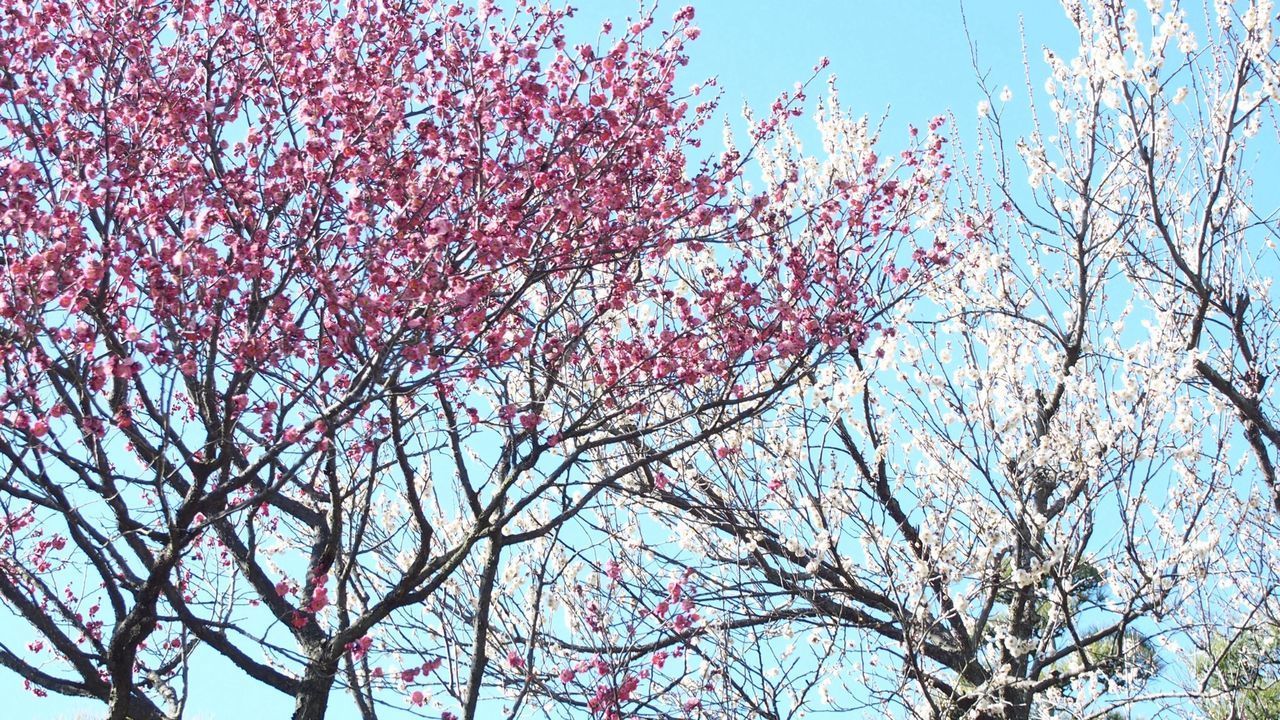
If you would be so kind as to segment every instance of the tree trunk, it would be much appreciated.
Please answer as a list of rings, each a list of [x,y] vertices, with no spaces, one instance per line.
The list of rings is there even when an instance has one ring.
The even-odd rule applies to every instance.
[[[147,699],[131,692],[127,698],[113,686],[108,698],[109,713],[108,718],[118,717],[124,720],[170,720],[171,716],[167,714]]]
[[[332,687],[338,668],[338,659],[330,660],[314,660],[308,663],[307,669],[297,691],[293,720],[323,720],[326,712]]]

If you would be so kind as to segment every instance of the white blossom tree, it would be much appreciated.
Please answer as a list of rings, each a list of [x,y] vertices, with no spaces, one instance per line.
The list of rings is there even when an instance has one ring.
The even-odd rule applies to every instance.
[[[1220,688],[1222,638],[1252,638],[1274,612],[1280,508],[1274,469],[1276,326],[1276,198],[1253,180],[1277,155],[1273,107],[1278,87],[1274,9],[1267,3],[1215,4],[1201,15],[1176,3],[1064,2],[1080,45],[1026,64],[1026,104],[984,80],[976,151],[961,172],[972,191],[968,207],[918,218],[914,227],[961,251],[923,276],[920,300],[894,309],[887,332],[868,348],[812,366],[785,406],[696,451],[670,458],[667,470],[635,477],[624,502],[604,521],[621,539],[594,554],[605,577],[586,590],[585,607],[604,607],[604,598],[652,596],[655,576],[677,583],[685,610],[682,657],[715,714],[786,717],[821,709],[880,713],[888,702],[919,718],[1023,718],[1195,715]],[[841,163],[867,162],[867,126],[833,113],[819,127],[832,163],[802,167],[803,184],[818,185],[840,175]],[[631,618],[613,616],[617,626],[562,640],[632,663],[667,647],[635,638]],[[788,135],[769,151],[780,167],[797,154],[798,140]]]

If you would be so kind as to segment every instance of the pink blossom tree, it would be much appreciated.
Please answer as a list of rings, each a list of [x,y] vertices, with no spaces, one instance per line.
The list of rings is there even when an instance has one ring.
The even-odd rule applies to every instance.
[[[323,718],[335,687],[345,687],[366,719],[383,704],[475,717],[485,687],[522,676],[528,692],[579,671],[549,663],[542,602],[580,584],[555,553],[610,540],[595,511],[642,481],[660,491],[669,458],[695,447],[733,456],[733,429],[768,414],[812,367],[856,351],[880,329],[876,320],[951,257],[932,234],[917,248],[915,219],[936,212],[945,180],[936,125],[899,163],[879,161],[870,145],[819,180],[788,130],[804,96],[783,97],[753,128],[748,149],[699,158],[699,132],[715,107],[707,86],[676,90],[694,14],[685,8],[663,29],[647,14],[580,44],[566,37],[567,10],[463,3],[38,2],[0,8],[0,505],[0,598],[33,634],[25,649],[0,643],[0,664],[24,677],[30,689],[100,699],[114,719],[182,716],[193,652],[218,653],[253,680],[296,698],[296,719]],[[587,688],[591,710],[618,716],[640,681],[624,673],[616,686]],[[779,140],[795,151],[764,162],[765,191],[753,192],[743,177],[760,144]]]

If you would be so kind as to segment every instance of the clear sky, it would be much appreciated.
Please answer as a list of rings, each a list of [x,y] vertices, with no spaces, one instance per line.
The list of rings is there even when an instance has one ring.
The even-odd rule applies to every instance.
[[[736,117],[744,99],[756,107],[766,107],[778,93],[809,77],[816,60],[826,55],[832,62],[827,72],[836,75],[844,109],[876,118],[890,109],[885,138],[892,143],[909,122],[920,126],[942,111],[953,110],[959,122],[960,139],[972,135],[980,95],[970,48],[971,38],[978,53],[977,65],[993,88],[1009,85],[1017,92],[1025,87],[1020,26],[1024,27],[1034,73],[1040,72],[1043,45],[1071,51],[1076,39],[1057,0],[713,0],[660,0],[660,19],[687,3],[698,9],[695,21],[703,33],[691,48],[690,81],[717,75],[723,94],[722,111]],[[635,0],[577,0],[578,22],[593,30],[603,18],[620,19],[635,11]],[[821,82],[813,90],[826,90]]]
[[[993,85],[1022,87],[1020,20],[1024,18],[1032,54],[1038,65],[1042,44],[1062,45],[1072,41],[1064,15],[1055,0],[890,0],[796,0],[770,3],[763,0],[694,0],[703,34],[693,48],[692,73],[717,74],[725,91],[726,109],[734,109],[742,97],[759,106],[807,75],[818,56],[831,58],[829,71],[837,75],[843,103],[849,109],[877,116],[887,107],[892,107],[891,123],[922,122],[946,109],[953,109],[961,121],[971,129],[979,96],[964,26],[966,19],[979,53],[979,66],[985,71],[995,68],[989,79]],[[627,2],[617,0],[592,4],[592,13],[603,13],[602,7],[625,7]]]
[[[892,107],[886,134],[889,152],[907,122],[923,126],[930,117],[951,109],[960,123],[952,132],[963,142],[972,136],[979,93],[958,0],[661,0],[659,15],[663,20],[687,1],[695,6],[702,35],[691,47],[690,81],[716,74],[724,93],[723,112],[736,116],[743,100],[765,108],[777,94],[809,76],[819,56],[830,57],[829,72],[838,75],[843,106],[849,110],[877,117]],[[1069,50],[1075,46],[1061,8],[1050,0],[969,0],[962,6],[979,53],[978,65],[993,87],[1024,88],[1019,23],[1024,18],[1034,69],[1039,70],[1042,45]],[[292,700],[241,679],[229,665],[204,661],[195,668],[188,717],[195,719],[286,718],[291,712]],[[0,718],[94,718],[102,715],[102,706],[58,698],[35,699],[23,690],[20,677],[0,670]],[[605,16],[620,20],[636,12],[636,0],[576,0],[582,11],[578,21],[593,30]],[[335,692],[329,720],[345,720],[356,716],[344,693]],[[16,645],[25,630],[0,620],[0,634]]]

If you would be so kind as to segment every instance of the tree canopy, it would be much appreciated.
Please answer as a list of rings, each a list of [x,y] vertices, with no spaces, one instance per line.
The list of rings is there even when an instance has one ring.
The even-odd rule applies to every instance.
[[[1077,44],[1028,57],[1019,93],[977,73],[978,132],[966,137],[944,108],[889,147],[878,124],[849,110],[820,61],[810,78],[707,141],[722,116],[715,79],[681,90],[699,31],[689,6],[662,20],[654,7],[583,38],[572,9],[527,2],[34,1],[0,6],[0,602],[7,614],[0,665],[31,692],[92,698],[115,720],[187,717],[195,659],[214,656],[236,672],[223,686],[258,685],[293,699],[297,720],[348,712],[360,717],[796,717],[824,713],[959,720],[1144,717],[1268,718],[1280,712],[1276,628],[1280,622],[1280,416],[1273,379],[1280,357],[1276,197],[1267,184],[1280,141],[1278,20],[1272,4],[1063,0]]]

